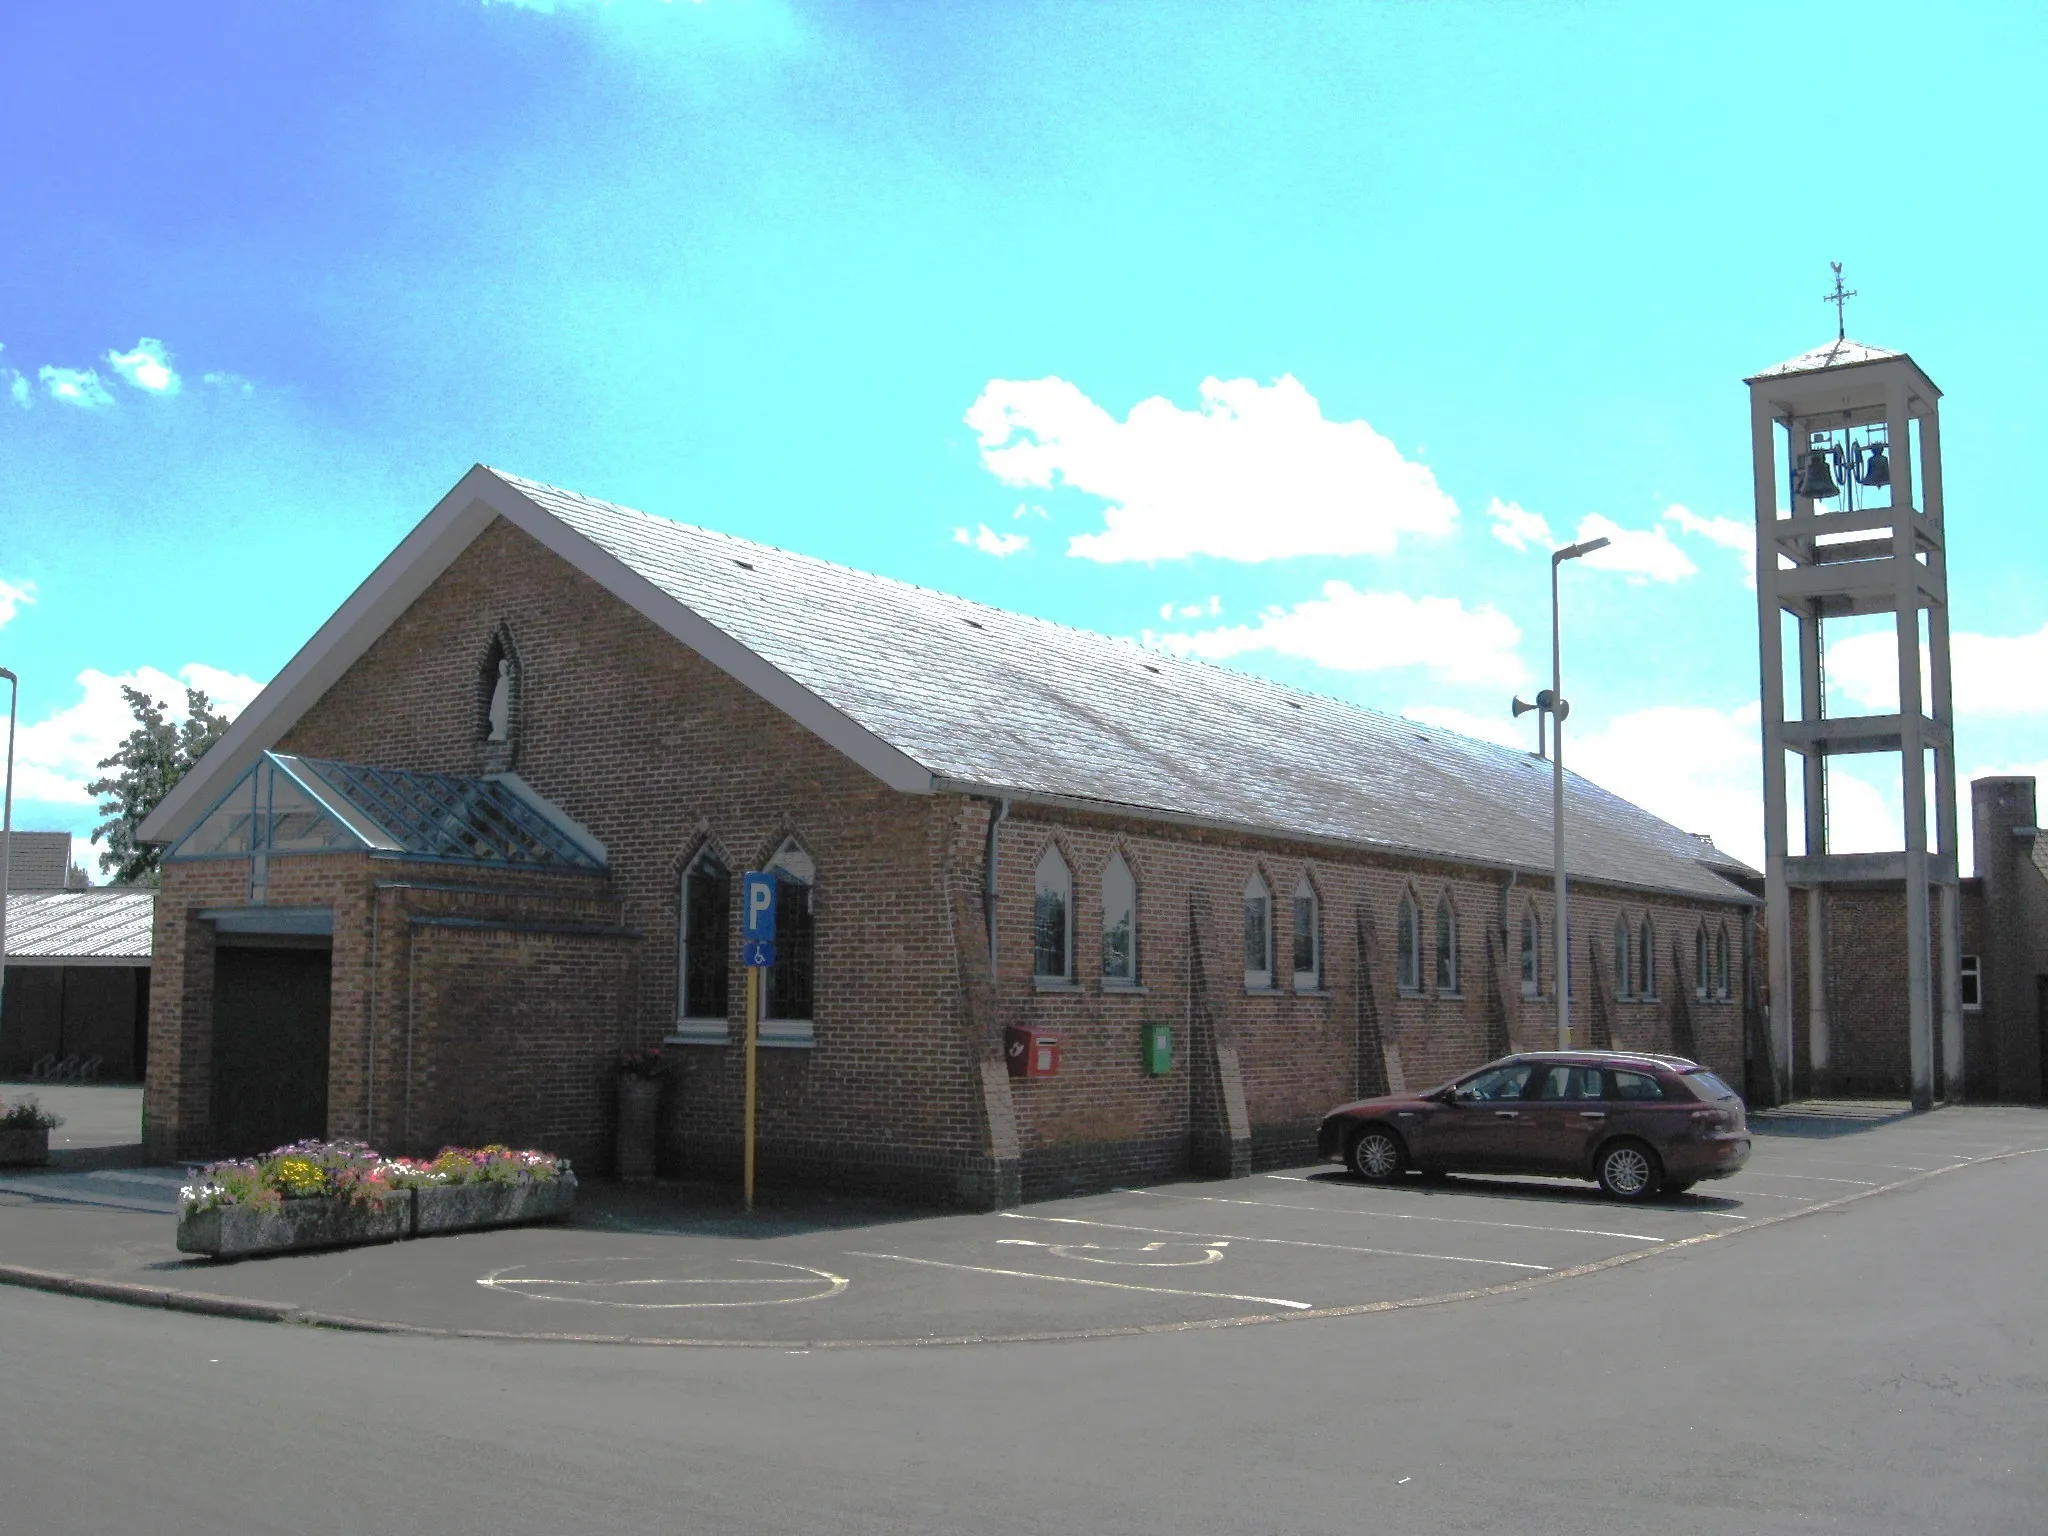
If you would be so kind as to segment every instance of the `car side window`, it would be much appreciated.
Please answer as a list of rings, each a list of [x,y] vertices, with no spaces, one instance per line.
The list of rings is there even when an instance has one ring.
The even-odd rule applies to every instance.
[[[1539,1100],[1558,1101],[1598,1100],[1604,1096],[1601,1069],[1591,1067],[1556,1065],[1543,1070],[1536,1095]]]
[[[1612,1086],[1609,1097],[1625,1100],[1660,1100],[1664,1097],[1661,1085],[1654,1076],[1644,1073],[1615,1069],[1609,1074]]]
[[[1516,1065],[1490,1069],[1454,1085],[1453,1096],[1457,1102],[1485,1102],[1521,1099],[1534,1070],[1533,1065]]]

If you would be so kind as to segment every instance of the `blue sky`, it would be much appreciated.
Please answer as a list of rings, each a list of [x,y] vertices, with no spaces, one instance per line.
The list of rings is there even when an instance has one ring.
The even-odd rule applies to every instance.
[[[197,680],[236,705],[267,679],[472,461],[1082,626],[1138,637],[1368,704],[1519,741],[1504,706],[1548,669],[1545,536],[1618,529],[1617,560],[1567,576],[1574,766],[1747,856],[1758,853],[1754,600],[1740,550],[1751,522],[1744,375],[1831,336],[1828,260],[1847,263],[1852,337],[1910,350],[1943,388],[1963,771],[2048,765],[2048,565],[2013,483],[2037,458],[2040,376],[2044,13],[2025,7],[981,4],[308,2],[12,7],[0,21],[0,92],[18,129],[0,192],[0,661],[23,675],[17,826],[91,827],[82,785],[123,728],[116,682]],[[1896,794],[1873,759],[1836,780],[1839,842],[1896,838]],[[1840,653],[1831,698],[1881,693],[1870,649]]]

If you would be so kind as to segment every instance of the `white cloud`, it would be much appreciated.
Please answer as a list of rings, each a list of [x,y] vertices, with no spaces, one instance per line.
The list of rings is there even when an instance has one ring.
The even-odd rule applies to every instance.
[[[984,523],[972,535],[966,528],[955,528],[954,542],[972,547],[999,559],[1023,550],[1029,543],[1028,536],[1010,532],[996,532]]]
[[[30,605],[36,602],[34,582],[11,583],[0,577],[0,626],[4,626],[16,616],[21,606]]]
[[[1524,552],[1532,546],[1548,551],[1557,545],[1554,535],[1542,517],[1523,508],[1518,504],[1494,498],[1486,509],[1493,537],[1517,552]]]
[[[231,716],[239,713],[264,685],[252,678],[195,662],[181,668],[176,678],[152,666],[116,677],[91,668],[76,677],[83,695],[74,703],[22,728],[16,758],[16,799],[71,804],[93,803],[84,786],[102,775],[97,764],[112,753],[135,726],[121,691],[123,685],[134,687],[171,706],[170,717],[181,720],[187,685],[204,689],[215,708]]]
[[[245,377],[229,372],[211,371],[202,375],[202,383],[230,393],[235,393],[246,396],[253,392],[253,383]]]
[[[1585,565],[1627,576],[1633,586],[1648,580],[1670,583],[1697,574],[1697,567],[1679,546],[1672,541],[1661,525],[1648,530],[1627,530],[1600,514],[1589,514],[1580,520],[1575,542],[1583,542],[1603,535],[1611,541],[1609,546],[1584,557]]]
[[[1752,526],[1737,519],[1723,517],[1703,518],[1681,504],[1673,503],[1663,515],[1663,519],[1677,526],[1681,531],[1735,552],[1741,560],[1749,587],[1755,588],[1756,532]]]
[[[1959,717],[2012,717],[2048,713],[2048,624],[2031,633],[2006,637],[1959,631],[1951,635],[1951,668],[1954,710]],[[1894,713],[1898,707],[1896,632],[1888,625],[1831,641],[1826,651],[1826,681],[1830,699],[1855,704],[1868,714]],[[1924,708],[1931,712],[1931,683],[1923,650],[1921,687]]]
[[[1266,386],[1250,379],[1202,381],[1199,407],[1184,411],[1161,396],[1139,402],[1121,422],[1064,379],[991,380],[963,419],[977,434],[984,465],[1007,485],[1047,488],[1063,484],[1107,501],[1102,532],[1073,536],[1067,553],[1103,562],[1172,559],[1202,554],[1244,562],[1296,556],[1390,554],[1403,534],[1442,535],[1453,529],[1458,509],[1426,466],[1408,461],[1364,420],[1328,421],[1315,398],[1291,375]]]
[[[96,409],[112,405],[113,399],[94,370],[61,368],[44,364],[38,375],[51,398],[85,409]]]
[[[1725,711],[1706,706],[1659,706],[1620,715],[1588,730],[1566,723],[1564,756],[1567,768],[1685,830],[1710,834],[1718,847],[1757,868],[1762,868],[1761,708],[1755,702]]]
[[[144,337],[139,340],[134,349],[127,353],[107,352],[104,359],[128,384],[149,394],[168,395],[180,392],[181,380],[172,367],[169,352],[160,340]]]
[[[28,379],[18,372],[6,369],[9,381],[9,394],[18,407],[25,409],[29,408],[31,403],[31,387]]]
[[[1453,598],[1414,597],[1398,592],[1360,592],[1339,579],[1324,583],[1321,596],[1287,608],[1269,607],[1253,625],[1235,625],[1190,633],[1146,634],[1146,641],[1178,654],[1221,660],[1259,651],[1308,660],[1337,671],[1363,672],[1420,666],[1453,684],[1515,687],[1528,675],[1517,649],[1522,635],[1511,619],[1492,607],[1469,609]]]

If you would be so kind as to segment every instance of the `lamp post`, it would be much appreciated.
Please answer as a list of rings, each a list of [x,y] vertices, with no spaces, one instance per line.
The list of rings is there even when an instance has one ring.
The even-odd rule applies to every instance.
[[[1555,550],[1551,556],[1552,642],[1553,677],[1551,690],[1553,765],[1553,843],[1557,1009],[1557,1045],[1560,1050],[1571,1048],[1570,1020],[1568,883],[1565,858],[1565,775],[1562,744],[1563,723],[1569,712],[1562,687],[1559,605],[1559,573],[1562,563],[1585,556],[1609,545],[1610,539],[1601,537]]]
[[[0,1015],[4,1015],[6,944],[6,901],[10,878],[12,782],[18,693],[18,680],[12,671],[0,666],[0,677],[9,684],[10,698],[4,792],[0,792]]]

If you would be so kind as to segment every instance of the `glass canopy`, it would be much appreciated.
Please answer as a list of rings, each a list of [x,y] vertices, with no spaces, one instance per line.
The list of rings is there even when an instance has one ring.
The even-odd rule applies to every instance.
[[[357,851],[414,859],[572,870],[599,870],[604,862],[528,792],[507,777],[480,778],[377,768],[265,751],[202,819],[168,849],[165,859],[180,860]]]

